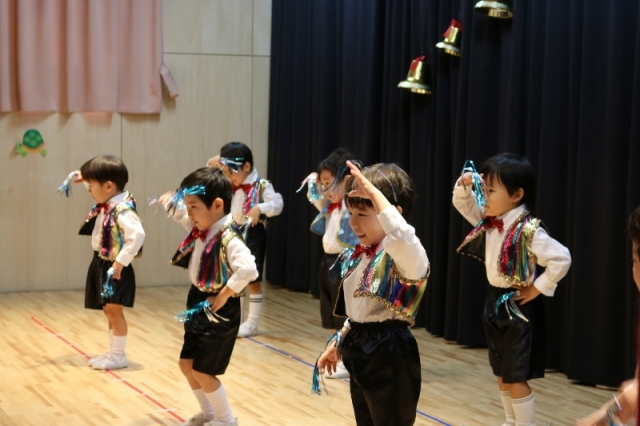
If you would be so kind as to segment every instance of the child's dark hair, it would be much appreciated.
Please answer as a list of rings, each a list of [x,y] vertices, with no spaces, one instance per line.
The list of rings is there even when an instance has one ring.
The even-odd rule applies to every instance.
[[[250,148],[241,142],[229,142],[222,147],[220,151],[220,157],[233,158],[231,159],[242,158],[242,165],[248,162],[253,169],[253,165],[254,167],[252,152]]]
[[[318,174],[325,170],[329,171],[331,175],[335,177],[340,167],[345,164],[347,160],[354,158],[352,154],[348,150],[344,148],[338,148],[330,153],[329,156],[324,159],[318,164],[317,171]]]
[[[640,258],[640,206],[638,206],[631,214],[629,218],[628,227],[629,232],[632,242],[638,246],[637,254]]]
[[[507,153],[503,153],[490,158],[486,160],[479,171],[483,176],[484,181],[497,179],[506,189],[509,195],[513,195],[519,188],[523,189],[524,194],[520,204],[526,204],[527,208],[531,211],[535,208],[536,192],[536,182],[534,169],[530,163],[522,155]]]
[[[362,170],[362,175],[370,181],[385,197],[391,204],[402,208],[402,215],[405,219],[410,217],[416,196],[413,181],[403,169],[396,164],[386,163],[379,163]],[[371,200],[359,197],[349,197],[349,193],[357,188],[357,181],[352,177],[346,182],[345,195],[345,199],[347,206],[361,208],[374,208]]]
[[[115,184],[119,191],[123,191],[128,181],[128,171],[124,163],[120,158],[110,155],[100,155],[89,160],[82,165],[80,171],[83,180],[88,181],[94,181],[103,184],[109,181]]]
[[[197,185],[203,185],[205,188],[205,194],[196,194],[203,202],[209,209],[216,198],[220,198],[224,203],[224,213],[227,214],[230,212],[232,193],[232,185],[230,180],[226,177],[221,169],[214,167],[203,167],[193,172],[184,178],[180,185],[180,189],[184,189],[193,187]]]

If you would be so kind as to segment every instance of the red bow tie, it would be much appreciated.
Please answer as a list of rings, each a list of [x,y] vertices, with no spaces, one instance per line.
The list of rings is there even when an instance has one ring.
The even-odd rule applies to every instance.
[[[253,187],[253,185],[251,184],[244,184],[237,186],[233,186],[232,191],[235,195],[236,190],[242,189],[247,195],[249,192]]]
[[[192,232],[194,240],[196,238],[200,238],[200,240],[204,242],[205,241],[209,231],[209,229],[202,231],[195,227],[194,228]]]
[[[341,202],[338,202],[334,203],[329,203],[327,207],[327,210],[328,214],[331,214],[333,210],[340,210],[341,208]]]
[[[109,203],[100,203],[95,206],[96,211],[100,212],[102,210],[105,214],[108,212],[109,208]]]
[[[376,244],[370,247],[362,246],[364,245],[357,244],[354,251],[351,256],[350,259],[355,259],[359,257],[364,253],[366,254],[367,258],[370,258],[369,259],[375,255],[378,244]]]
[[[503,232],[503,220],[501,219],[497,219],[494,217],[487,216],[486,218],[485,216],[485,221],[486,227],[491,228],[497,228],[500,234],[501,233]]]

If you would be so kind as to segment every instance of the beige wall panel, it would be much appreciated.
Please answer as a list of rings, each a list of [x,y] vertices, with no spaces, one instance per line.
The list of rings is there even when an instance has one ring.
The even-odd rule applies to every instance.
[[[124,115],[123,120],[123,158],[130,170],[135,170],[136,180],[131,180],[130,189],[138,198],[147,235],[143,257],[136,268],[138,281],[142,286],[184,283],[187,279],[186,273],[178,268],[169,266],[168,262],[186,232],[162,212],[154,213],[155,207],[146,205],[146,197],[176,188],[184,177],[192,171],[205,165],[208,158],[216,154],[227,141],[237,140],[250,143],[252,130],[251,121],[251,57],[196,55],[167,55],[164,59],[173,74],[181,95],[174,100],[165,99],[165,111],[159,116]]]
[[[163,0],[163,17],[164,49],[166,53],[232,54],[237,55],[252,55],[252,24],[253,4],[252,0]]]
[[[252,127],[252,149],[255,164],[261,176],[268,178],[267,172],[268,154],[268,124],[269,102],[269,84],[270,58],[266,57],[253,57],[253,78]]]
[[[5,143],[0,158],[0,236],[0,292],[80,289],[84,288],[87,269],[92,255],[89,237],[78,236],[78,231],[83,220],[94,202],[82,185],[75,185],[70,199],[58,194],[56,189],[70,171],[77,169],[87,160],[99,154],[120,155],[120,134],[121,120],[118,114],[56,114],[13,113],[0,115],[0,132]],[[13,154],[13,145],[21,140],[25,130],[35,128],[43,135],[47,155],[31,154],[24,158]]]
[[[254,0],[253,25],[253,55],[258,56],[270,56],[271,52],[271,33],[272,11],[272,0]]]

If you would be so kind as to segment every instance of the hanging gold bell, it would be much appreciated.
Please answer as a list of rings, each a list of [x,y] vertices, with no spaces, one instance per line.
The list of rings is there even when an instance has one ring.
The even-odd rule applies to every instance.
[[[510,0],[481,0],[476,3],[475,8],[476,11],[486,14],[491,17],[508,19],[506,18],[513,18],[512,9],[510,4]]]
[[[444,50],[444,52],[450,55],[456,56],[460,56],[460,41],[462,29],[462,24],[458,21],[454,19],[444,34],[444,40],[436,44],[436,47]]]
[[[431,78],[429,65],[424,63],[425,56],[423,55],[414,59],[411,64],[406,80],[399,83],[397,87],[409,89],[413,92],[421,94],[431,94],[430,82]]]

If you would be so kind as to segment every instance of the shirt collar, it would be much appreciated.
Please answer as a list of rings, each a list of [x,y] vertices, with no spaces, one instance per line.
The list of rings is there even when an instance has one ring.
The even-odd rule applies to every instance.
[[[243,184],[252,184],[259,178],[258,173],[255,167],[254,167],[250,174],[247,177],[243,182]]]
[[[212,225],[209,229],[205,243],[206,243],[218,233],[227,222],[231,221],[231,214],[227,214]]]
[[[108,203],[110,209],[114,207],[118,204],[124,200],[129,196],[129,192],[125,190],[121,193],[110,198],[107,203]]]
[[[517,218],[521,216],[526,209],[526,205],[523,204],[497,217],[497,219],[503,219],[504,228],[507,229],[514,223]]]

